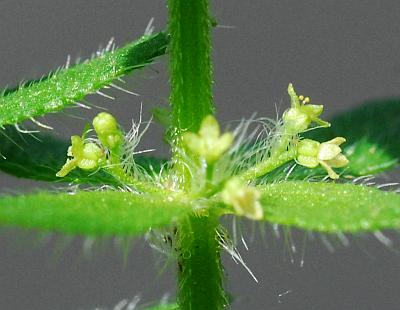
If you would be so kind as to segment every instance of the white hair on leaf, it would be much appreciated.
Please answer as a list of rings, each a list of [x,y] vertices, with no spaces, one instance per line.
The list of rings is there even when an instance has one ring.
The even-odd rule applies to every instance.
[[[151,18],[148,23],[146,27],[144,32],[144,36],[146,36],[151,35],[154,31],[155,30],[155,26],[153,25],[154,21],[154,17],[151,17]]]
[[[42,123],[35,119],[36,118],[31,117],[30,120],[35,124],[40,127],[51,130],[55,129],[54,128],[48,125]]]

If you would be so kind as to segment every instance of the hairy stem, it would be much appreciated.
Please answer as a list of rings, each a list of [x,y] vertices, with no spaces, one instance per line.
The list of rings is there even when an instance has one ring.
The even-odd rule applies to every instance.
[[[168,0],[169,14],[169,31],[171,38],[169,49],[171,78],[171,94],[170,99],[172,110],[170,136],[173,144],[174,172],[177,177],[180,189],[190,191],[191,175],[187,167],[186,160],[191,160],[190,154],[184,154],[181,138],[182,133],[188,130],[194,132],[198,130],[203,119],[214,112],[214,108],[212,100],[212,68],[210,56],[211,46],[210,34],[211,26],[208,0]],[[220,250],[216,234],[216,230],[218,226],[218,217],[214,215],[190,215],[178,225],[179,242],[178,251],[179,282],[178,287],[178,303],[181,310],[206,309],[220,310],[224,308],[227,303],[226,298],[222,285],[222,268],[220,258]]]
[[[179,240],[178,245],[179,254],[178,263],[179,270],[178,275],[179,282],[178,291],[178,303],[181,310],[200,310],[209,309],[215,310],[224,309],[227,304],[227,298],[222,286],[222,267],[220,259],[220,250],[218,241],[216,237],[216,230],[218,227],[218,217],[214,215],[201,216],[196,215],[188,217],[179,224],[178,235]]]
[[[171,38],[169,47],[170,65],[170,75],[171,90],[170,101],[172,109],[170,134],[170,138],[173,145],[174,170],[180,187],[188,189],[190,183],[191,175],[187,168],[187,157],[182,154],[183,145],[180,138],[184,131],[197,131],[203,119],[214,111],[214,107],[212,99],[212,66],[210,57],[211,45],[210,35],[211,23],[208,0],[168,0],[169,16],[169,31]]]
[[[256,179],[268,173],[281,166],[287,162],[293,160],[296,155],[296,150],[294,149],[281,153],[277,153],[268,158],[267,160],[263,161],[247,170],[242,172],[239,177],[245,181],[251,181]]]
[[[171,82],[171,93],[170,100],[172,108],[172,126],[179,131],[184,130],[197,131],[203,118],[208,115],[213,113],[214,109],[212,98],[212,67],[210,58],[211,44],[210,36],[211,24],[209,13],[208,0],[168,0],[169,14],[169,30],[171,37],[169,49],[170,60]]]
[[[143,193],[157,193],[169,196],[171,192],[158,187],[153,184],[149,182],[145,182],[141,181],[134,177],[126,173],[124,169],[121,166],[121,164],[115,164],[117,165],[112,165],[105,168],[104,167],[105,171],[112,175],[112,176],[122,184],[125,184],[133,187],[137,190]]]

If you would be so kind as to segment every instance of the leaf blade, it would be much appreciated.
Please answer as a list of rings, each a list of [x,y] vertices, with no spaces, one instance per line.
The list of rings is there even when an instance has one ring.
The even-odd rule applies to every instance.
[[[153,197],[122,192],[104,191],[106,192],[80,192],[73,194],[56,194],[44,193],[16,196],[7,196],[0,198],[0,225],[14,226],[25,228],[59,232],[69,234],[75,234],[95,236],[133,236],[144,233],[151,228],[159,228],[171,225],[176,220],[190,212],[191,208],[178,202],[170,202],[167,198]]]
[[[157,34],[149,36],[144,36],[138,40],[114,51],[108,52],[101,56],[66,69],[60,70],[50,74],[40,80],[28,82],[21,86],[14,89],[5,89],[0,99],[0,125],[12,124],[16,124],[30,118],[59,110],[80,100],[87,95],[95,92],[108,85],[115,79],[126,74],[136,68],[140,68],[151,62],[154,58],[164,54],[168,43],[168,34],[161,32]]]
[[[400,195],[389,192],[384,192],[374,188],[350,184],[320,183],[294,181],[272,184],[258,187],[262,193],[261,201],[265,214],[265,220],[278,224],[293,226],[303,229],[324,232],[351,232],[372,231],[384,229],[393,229],[400,228]]]

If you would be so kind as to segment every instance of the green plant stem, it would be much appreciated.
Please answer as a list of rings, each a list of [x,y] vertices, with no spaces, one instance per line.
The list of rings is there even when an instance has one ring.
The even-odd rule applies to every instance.
[[[130,185],[140,192],[145,193],[151,193],[158,194],[156,193],[162,194],[166,196],[169,196],[173,193],[157,186],[151,182],[147,182],[140,180],[134,176],[126,172],[123,168],[123,166],[120,160],[121,149],[118,148],[111,151],[109,161],[110,159],[110,165],[106,166],[104,169],[122,184]]]
[[[211,46],[210,34],[211,26],[208,0],[168,0],[169,14],[169,32],[171,36],[169,48],[171,78],[171,93],[170,100],[172,109],[170,135],[173,146],[174,172],[179,182],[180,189],[190,190],[191,176],[185,162],[191,155],[182,156],[184,151],[181,139],[182,133],[188,130],[194,132],[198,130],[203,119],[214,112],[214,107],[212,99],[212,68],[210,56]],[[189,216],[178,224],[179,243],[178,250],[178,265],[179,269],[178,278],[178,303],[181,310],[208,309],[218,310],[226,307],[226,296],[222,286],[222,268],[220,258],[220,250],[216,234],[216,230],[218,226],[218,216],[208,214],[204,216],[196,215]],[[211,177],[210,173],[206,174]]]
[[[270,172],[286,163],[291,160],[295,159],[297,151],[296,148],[290,147],[290,144],[292,140],[293,133],[288,133],[284,125],[281,129],[281,133],[275,142],[271,150],[270,155],[266,160],[262,161],[254,166],[242,172],[238,175],[241,179],[247,182],[254,180]]]
[[[122,184],[129,185],[133,187],[137,190],[143,193],[156,193],[163,194],[168,196],[172,194],[171,192],[155,186],[155,185],[149,182],[144,182],[137,179],[127,174],[122,168],[120,164],[115,164],[117,165],[112,165],[105,168],[104,169]]]
[[[224,309],[227,304],[227,300],[226,295],[222,286],[222,276],[223,272],[220,257],[220,250],[218,241],[216,237],[216,230],[219,224],[217,215],[212,214],[207,214],[206,216],[198,215],[187,216],[180,224],[178,231],[178,252],[179,250],[178,265],[179,269],[178,274],[179,283],[178,290],[178,303],[181,310],[201,310],[208,309],[217,310]]]
[[[276,153],[267,159],[268,160],[263,161],[247,170],[238,175],[242,179],[247,182],[254,180],[268,173],[281,166],[287,162],[294,159],[296,155],[296,149],[291,149],[282,153]]]
[[[170,100],[172,108],[172,125],[179,131],[184,130],[188,130],[196,132],[205,116],[213,113],[214,109],[212,98],[212,67],[210,58],[211,44],[210,36],[211,24],[209,13],[209,9],[208,0],[168,0],[169,14],[169,30],[171,37],[169,48],[171,79],[171,93]]]
[[[219,225],[220,210],[209,210],[190,215],[180,222],[178,228],[178,278],[179,282],[178,287],[178,303],[181,309],[209,309],[222,310],[227,306],[228,302],[223,286],[223,270],[220,255],[220,247],[216,232]],[[211,183],[213,168],[213,164],[207,166],[206,180],[206,184]]]
[[[171,74],[170,78],[171,90],[170,101],[172,109],[171,124],[169,135],[173,148],[174,169],[178,177],[180,187],[185,188],[189,187],[191,175],[187,168],[187,157],[182,155],[183,146],[180,137],[187,130],[195,132],[199,129],[202,120],[208,115],[213,113],[214,109],[212,98],[212,68],[210,56],[211,48],[211,41],[210,37],[211,23],[208,0],[168,0],[169,18],[169,25],[168,29],[171,37],[169,46],[170,68]]]

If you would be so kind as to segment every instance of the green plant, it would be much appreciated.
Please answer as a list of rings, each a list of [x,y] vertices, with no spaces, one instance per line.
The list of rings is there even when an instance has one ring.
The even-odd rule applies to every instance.
[[[109,114],[101,114],[93,126],[97,135],[93,138],[87,130],[80,136],[73,136],[69,162],[62,168],[68,144],[53,138],[43,138],[46,144],[39,144],[28,136],[21,137],[29,142],[29,154],[22,155],[23,151],[6,139],[2,151],[7,159],[1,162],[5,171],[21,176],[56,181],[56,173],[66,181],[88,184],[107,184],[116,189],[123,187],[133,193],[115,191],[77,192],[74,196],[46,193],[16,197],[6,197],[1,200],[0,220],[5,224],[95,236],[104,235],[127,235],[132,236],[146,232],[150,228],[170,228],[171,232],[164,235],[173,239],[179,267],[179,303],[183,309],[223,308],[227,301],[222,285],[222,274],[219,257],[219,250],[228,237],[219,225],[218,217],[227,213],[322,232],[349,232],[370,231],[399,227],[399,198],[396,194],[356,185],[302,181],[308,177],[326,176],[323,166],[334,180],[339,176],[330,167],[347,165],[341,173],[349,177],[381,172],[394,166],[398,159],[397,135],[399,126],[393,116],[398,109],[398,102],[365,108],[333,122],[329,129],[317,129],[309,133],[308,140],[299,138],[314,123],[324,126],[329,124],[319,119],[323,107],[310,105],[289,87],[292,105],[278,124],[266,120],[260,124],[268,130],[259,132],[266,135],[254,140],[241,138],[237,133],[220,135],[218,123],[210,115],[213,111],[211,92],[211,76],[209,31],[211,27],[206,1],[170,1],[171,68],[172,102],[171,125],[167,136],[173,148],[171,163],[167,164],[135,157],[136,131],[125,136]],[[109,86],[112,80],[164,53],[168,38],[165,33],[144,37],[138,42],[82,65],[50,75],[46,80],[36,83],[29,83],[15,91],[7,91],[2,99],[2,125],[11,124],[61,108],[104,86]],[[359,118],[372,127],[374,114],[367,109],[379,111],[387,116],[387,131],[368,129],[371,133],[360,139],[360,129],[352,126]],[[327,141],[341,136],[349,138],[348,147],[343,149],[346,157],[340,155],[341,138],[322,144],[314,141]],[[299,165],[288,175],[287,165],[292,165],[295,158]],[[9,137],[15,132],[12,127],[5,129]],[[242,129],[256,122],[243,122]],[[14,141],[22,138],[15,135]],[[36,146],[37,152],[30,154]],[[17,141],[20,146],[26,142]]]

